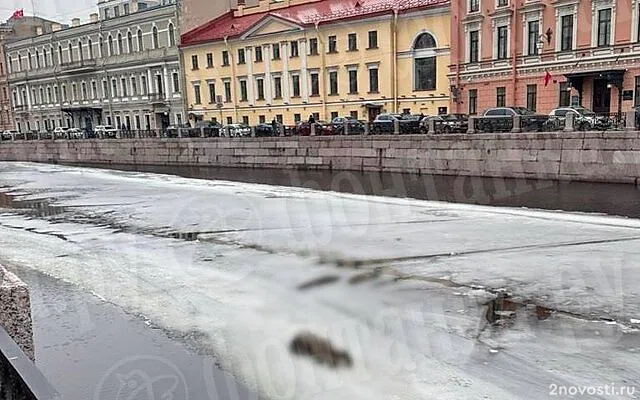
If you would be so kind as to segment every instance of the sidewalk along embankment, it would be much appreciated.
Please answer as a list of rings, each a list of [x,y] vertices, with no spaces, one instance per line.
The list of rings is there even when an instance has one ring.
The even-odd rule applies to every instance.
[[[448,175],[609,182],[640,184],[640,132],[618,132],[603,132],[431,135],[362,136],[247,138],[116,139],[13,141],[0,143],[0,161],[24,161],[75,164],[105,164],[238,167],[243,168],[285,168],[319,170],[392,172],[437,175]]]

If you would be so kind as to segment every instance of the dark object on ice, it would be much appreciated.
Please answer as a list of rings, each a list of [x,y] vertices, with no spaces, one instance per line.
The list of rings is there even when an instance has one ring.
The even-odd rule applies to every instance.
[[[290,345],[290,351],[294,354],[311,357],[317,362],[321,364],[325,364],[333,368],[339,367],[343,365],[347,367],[352,367],[352,360],[350,356],[347,352],[334,348],[332,344],[327,340],[319,337],[311,333],[306,332],[298,335],[293,339]]]
[[[496,299],[492,300],[486,304],[488,308],[486,314],[486,320],[490,323],[496,325],[510,325],[516,317],[516,312],[522,305],[510,299],[509,294],[501,293],[497,295]]]
[[[326,285],[337,282],[341,278],[338,276],[330,275],[328,276],[324,276],[299,285],[297,290],[305,290],[320,286]]]

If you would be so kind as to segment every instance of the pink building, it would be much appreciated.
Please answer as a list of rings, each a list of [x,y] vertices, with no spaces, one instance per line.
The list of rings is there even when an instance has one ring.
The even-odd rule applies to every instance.
[[[547,113],[558,106],[581,105],[600,113],[625,111],[640,103],[640,1],[634,0],[453,0],[452,5],[452,35],[450,80],[453,97],[453,112],[480,114],[486,108],[498,106],[523,106],[540,113]],[[547,73],[551,76],[545,85]]]

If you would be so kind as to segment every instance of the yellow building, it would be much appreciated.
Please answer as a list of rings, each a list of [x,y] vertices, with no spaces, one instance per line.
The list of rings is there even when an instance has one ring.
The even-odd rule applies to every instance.
[[[380,112],[434,115],[448,111],[450,96],[447,75],[449,66],[450,26],[449,2],[437,0],[261,0],[254,6],[239,5],[237,9],[183,35],[182,44],[189,118],[192,123],[197,120],[216,120],[222,123],[269,123],[274,118],[288,124],[307,119],[313,114],[317,120],[329,120],[338,116],[353,116],[363,120],[372,120]]]

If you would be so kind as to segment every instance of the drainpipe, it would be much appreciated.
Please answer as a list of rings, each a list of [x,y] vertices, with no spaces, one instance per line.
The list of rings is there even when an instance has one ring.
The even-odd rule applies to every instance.
[[[323,80],[323,99],[322,97],[323,105],[323,119],[328,121],[327,96],[328,89],[327,86],[327,75],[325,74],[326,68],[326,58],[325,43],[321,36],[319,32],[319,22],[316,22],[315,25],[316,34],[318,41],[321,45],[321,68],[322,73],[319,75],[325,77]]]
[[[513,89],[512,100],[512,104],[516,106],[517,86],[517,81],[516,74],[517,70],[516,66],[517,60],[517,43],[518,31],[517,27],[518,23],[517,9],[518,9],[517,1],[513,1],[512,26],[511,43],[512,61],[512,85]]]
[[[236,67],[235,58],[233,53],[230,48],[228,41],[228,36],[224,36],[224,42],[228,53],[232,71],[232,78],[231,85],[232,91],[233,106],[233,110],[235,121],[233,121],[237,123],[239,119],[238,114],[238,110],[237,103],[238,105],[237,93],[233,93],[234,92],[235,84],[237,80],[236,73]]]
[[[394,78],[392,83],[393,87],[393,112],[398,114],[398,79],[397,56],[397,30],[398,10],[396,6],[393,11],[394,14],[392,24],[392,37],[393,35],[392,44],[392,75]]]

